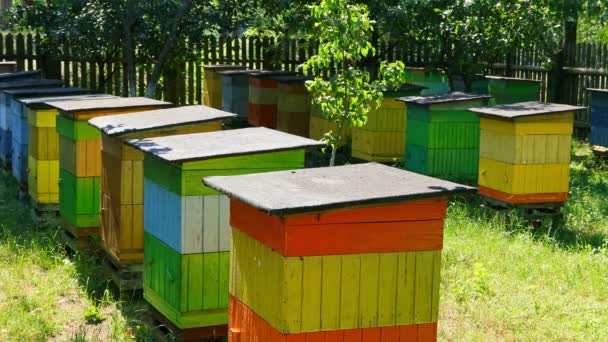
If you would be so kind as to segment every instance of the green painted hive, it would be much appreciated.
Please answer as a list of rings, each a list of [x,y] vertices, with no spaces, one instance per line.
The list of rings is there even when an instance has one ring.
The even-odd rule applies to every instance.
[[[443,71],[427,70],[426,68],[416,67],[408,67],[406,70],[406,82],[427,88],[421,92],[421,95],[425,95],[444,94],[450,92],[450,87],[448,77]]]
[[[408,110],[406,156],[404,165],[407,170],[443,179],[471,182],[477,180],[477,175],[479,155],[479,118],[468,111],[468,108],[487,105],[488,96],[468,94],[455,92],[454,93],[424,97],[407,97],[398,99],[405,102]]]
[[[485,76],[488,80],[488,92],[491,97],[490,104],[493,105],[510,104],[523,102],[538,101],[540,100],[541,87],[542,81],[506,77],[492,76]]]
[[[229,201],[227,197],[203,184],[201,179],[208,176],[246,174],[304,168],[305,149],[323,146],[320,142],[265,128],[248,128],[244,129],[131,140],[126,143],[144,152],[144,299],[180,329],[217,328],[228,324],[228,281],[230,258],[230,246]]]

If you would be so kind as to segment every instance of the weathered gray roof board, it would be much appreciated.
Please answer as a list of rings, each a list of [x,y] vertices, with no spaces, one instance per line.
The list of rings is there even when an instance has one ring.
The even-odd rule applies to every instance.
[[[273,79],[278,76],[290,76],[297,75],[297,72],[290,71],[276,70],[260,70],[258,71],[250,74],[250,77],[255,78],[261,78],[259,79],[269,78]]]
[[[517,118],[540,115],[557,114],[585,109],[585,107],[567,105],[551,103],[533,102],[524,102],[520,103],[501,105],[490,107],[471,108],[468,110],[477,113],[483,116],[489,116],[502,119],[513,120]]]
[[[0,65],[17,65],[17,62],[15,61],[0,61]]]
[[[87,111],[128,108],[147,107],[162,107],[164,108],[174,106],[170,103],[142,97],[131,97],[127,98],[117,97],[115,98],[107,98],[91,100],[73,101],[63,101],[48,103],[53,107],[59,110],[66,112],[82,111],[87,110]]]
[[[225,70],[242,69],[246,69],[246,66],[239,65],[221,64],[219,65],[203,65],[204,69],[209,69],[221,71],[221,70]]]
[[[519,81],[523,82],[536,83],[542,83],[542,81],[530,79],[525,79],[512,77],[496,76],[486,76],[486,79],[501,80]]]
[[[608,89],[591,88],[587,88],[586,90],[594,92],[597,92],[608,93]]]
[[[221,71],[217,73],[223,76],[245,75],[249,75],[256,72],[259,72],[259,70],[251,69],[246,69],[242,70],[235,70]]]
[[[204,184],[271,215],[284,215],[381,204],[407,201],[426,198],[435,198],[457,193],[474,192],[474,188],[375,163],[342,166],[264,173],[239,176],[220,176],[208,177],[203,180]]]
[[[60,95],[81,94],[85,94],[91,91],[85,88],[75,88],[77,87],[65,88],[58,87],[56,88],[32,88],[12,89],[3,91],[7,94],[10,95],[14,98],[19,98],[32,97],[54,95],[52,94]]]
[[[410,104],[427,105],[447,103],[454,102],[460,102],[476,100],[483,99],[487,99],[491,96],[484,95],[470,94],[459,92],[451,92],[453,93],[424,96],[414,96],[402,97],[395,99]]]
[[[19,79],[36,78],[40,78],[42,74],[42,70],[40,68],[39,70],[27,71],[18,72],[10,73],[0,74],[0,82],[4,82],[10,80]]]
[[[274,152],[310,148],[325,146],[321,142],[266,128],[260,127],[258,128],[250,128],[212,132],[129,140],[125,143],[146,152],[152,154],[168,162],[182,162],[211,159],[269,152]]]
[[[388,93],[397,93],[406,91],[421,90],[428,89],[428,87],[420,85],[410,83],[406,83],[402,85],[402,86],[395,90],[392,90],[384,89],[383,92]]]
[[[42,87],[61,86],[65,83],[61,80],[47,79],[36,79],[33,78],[29,79],[23,79],[9,80],[5,81],[0,79],[0,90],[21,88]]]
[[[29,108],[36,109],[47,109],[52,108],[49,103],[52,102],[80,100],[89,100],[105,98],[115,98],[117,97],[112,95],[106,94],[86,94],[84,95],[60,96],[51,96],[28,98],[22,98],[18,100]]]
[[[120,136],[132,133],[145,131],[207,122],[224,120],[236,117],[236,114],[231,113],[205,106],[198,105],[174,108],[155,110],[126,114],[113,115],[96,118],[89,120],[89,124],[99,129],[106,134],[110,136]]]

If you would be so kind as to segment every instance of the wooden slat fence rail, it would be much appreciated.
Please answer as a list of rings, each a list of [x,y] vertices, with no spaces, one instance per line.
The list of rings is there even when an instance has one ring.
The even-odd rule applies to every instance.
[[[278,42],[270,38],[247,37],[239,38],[225,38],[207,37],[203,43],[186,47],[188,51],[184,62],[166,67],[156,97],[182,105],[202,103],[203,64],[237,64],[257,69],[268,68],[281,68],[287,70],[297,70],[298,66],[314,54],[317,48],[316,42],[311,43],[296,39]],[[506,75],[543,81],[542,100],[551,100],[551,89],[558,87],[559,102],[584,106],[588,106],[588,93],[585,88],[608,88],[608,44],[578,44],[566,52],[565,64],[561,70],[560,82],[553,81],[551,68],[545,64],[546,59],[542,50],[534,48],[517,50],[509,64],[505,62],[492,65],[487,71],[492,75]],[[124,96],[129,94],[127,68],[126,63],[120,56],[105,62],[80,59],[77,51],[68,51],[58,60],[45,55],[38,46],[41,36],[22,33],[0,33],[0,60],[16,60],[20,70],[44,69],[48,77],[62,78],[70,86],[86,87],[101,92]],[[398,44],[392,45],[380,41],[376,47],[382,57],[390,61],[401,60],[408,66],[425,66],[428,59],[435,51],[429,46]],[[136,65],[136,89],[138,97],[144,95],[153,63]],[[577,127],[584,129],[589,127],[589,113],[578,113],[576,120]]]

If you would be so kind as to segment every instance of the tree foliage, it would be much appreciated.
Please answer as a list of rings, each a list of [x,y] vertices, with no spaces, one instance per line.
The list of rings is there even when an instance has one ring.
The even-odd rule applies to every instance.
[[[362,127],[367,121],[367,114],[372,110],[377,109],[383,98],[382,90],[388,90],[400,87],[405,82],[405,71],[403,63],[382,63],[378,80],[372,81],[369,72],[360,67],[360,63],[363,58],[375,54],[375,50],[369,39],[373,28],[366,5],[352,4],[347,0],[322,0],[319,5],[310,6],[316,35],[319,40],[319,53],[311,58],[302,66],[305,72],[310,71],[316,78],[306,84],[313,97],[313,104],[319,107],[322,113],[328,120],[337,124],[336,132],[328,132],[324,139],[332,148],[330,167],[334,165],[337,147],[342,139],[342,135],[344,127]],[[323,75],[332,71],[336,71],[329,77],[324,79]]]

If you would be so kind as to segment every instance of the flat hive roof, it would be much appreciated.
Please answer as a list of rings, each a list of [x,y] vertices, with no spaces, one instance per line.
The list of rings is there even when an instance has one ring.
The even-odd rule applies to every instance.
[[[246,66],[238,65],[223,64],[220,64],[216,65],[204,65],[203,67],[206,69],[219,70],[217,71],[225,70],[244,69],[246,69]]]
[[[39,70],[25,71],[24,71],[9,73],[0,74],[0,82],[2,82],[13,79],[21,79],[29,77],[40,76],[42,73],[42,69],[37,69]]]
[[[591,88],[587,88],[586,90],[594,92],[597,92],[608,93],[608,89]]]
[[[269,214],[274,215],[294,214],[381,204],[428,198],[434,198],[456,193],[472,192],[476,189],[466,186],[375,163],[307,169],[254,174],[239,176],[220,176],[208,177],[203,180],[204,184]]]
[[[198,105],[173,108],[154,110],[125,114],[114,115],[99,117],[89,120],[89,124],[99,129],[109,136],[119,136],[131,133],[164,128],[222,120],[236,117],[236,114],[231,113],[205,106]]]
[[[17,98],[43,96],[55,94],[57,95],[84,94],[90,91],[89,89],[83,88],[79,88],[75,87],[65,88],[58,87],[56,88],[32,88],[12,89],[3,91],[7,94]]]
[[[245,69],[241,70],[233,70],[221,71],[217,73],[221,75],[224,76],[243,75],[248,75],[259,71],[260,70],[250,69]]]
[[[29,98],[22,98],[18,100],[18,101],[31,108],[39,109],[44,108],[51,108],[49,103],[54,102],[64,101],[81,100],[90,100],[104,98],[113,98],[117,97],[112,95],[106,94],[85,94],[83,95],[59,96],[49,96]]]
[[[257,70],[259,71],[250,74],[251,77],[256,78],[271,78],[273,79],[278,76],[291,76],[299,74],[296,72],[291,71],[275,70]]]
[[[326,146],[321,142],[262,127],[250,128],[212,132],[129,140],[125,143],[169,162],[183,162],[253,154],[301,149]]]
[[[173,105],[171,103],[142,97],[131,97],[127,98],[119,97],[114,98],[107,98],[91,100],[73,101],[62,101],[49,103],[53,107],[65,112],[86,111],[90,111],[112,109],[147,107],[155,106],[160,107],[169,107]]]
[[[476,100],[481,99],[485,99],[490,98],[490,96],[484,95],[470,94],[459,92],[453,92],[446,94],[441,94],[426,96],[415,96],[401,97],[396,99],[396,100],[408,103],[410,104],[425,105],[437,104],[453,102],[460,102]]]
[[[61,80],[47,79],[37,79],[33,78],[31,79],[21,79],[9,80],[3,81],[5,80],[0,80],[0,89],[7,89],[24,88],[40,86],[40,87],[59,86],[63,85],[65,83]]]
[[[539,115],[556,114],[575,111],[577,110],[586,109],[585,107],[567,105],[551,103],[545,103],[533,101],[534,102],[526,102],[511,104],[500,105],[491,107],[485,107],[471,108],[468,110],[477,113],[481,115],[494,117],[511,120],[522,117],[526,117]]]

